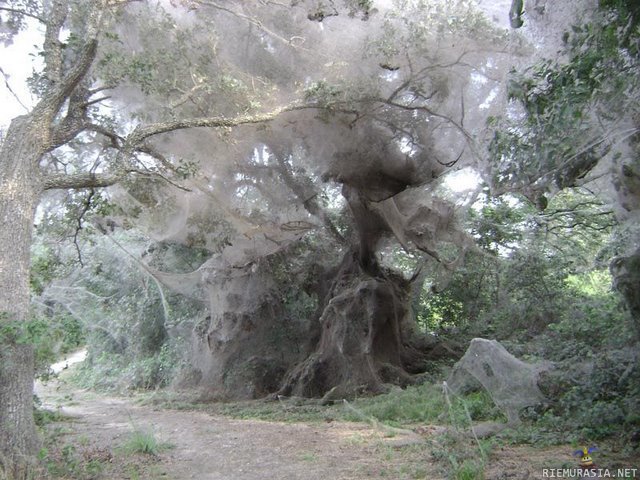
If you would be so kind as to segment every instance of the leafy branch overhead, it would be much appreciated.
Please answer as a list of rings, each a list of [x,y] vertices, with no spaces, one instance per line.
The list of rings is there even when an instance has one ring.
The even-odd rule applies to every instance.
[[[637,149],[638,129],[637,118],[640,112],[640,86],[638,82],[640,67],[640,52],[638,46],[638,21],[640,15],[636,6],[622,2],[603,2],[603,6],[588,23],[574,26],[562,36],[568,60],[544,60],[521,72],[512,71],[508,92],[510,99],[522,107],[524,115],[494,119],[494,135],[490,148],[493,158],[494,183],[500,191],[512,185],[533,198],[547,190],[555,191],[587,184],[593,177],[592,173],[598,164],[613,163],[619,171],[637,168],[621,157],[630,141],[633,150]]]

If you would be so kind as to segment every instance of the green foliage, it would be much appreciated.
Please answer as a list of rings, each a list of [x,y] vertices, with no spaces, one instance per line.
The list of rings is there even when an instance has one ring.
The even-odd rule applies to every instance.
[[[595,270],[587,273],[570,275],[566,280],[566,286],[570,300],[571,308],[567,309],[561,321],[549,327],[550,332],[555,332],[562,338],[566,352],[568,342],[576,350],[596,352],[603,349],[618,348],[630,342],[633,336],[626,313],[622,309],[620,298],[611,289],[611,278],[609,272],[605,270]]]
[[[71,269],[63,279],[58,279],[51,285],[47,286],[38,301],[42,323],[63,330],[64,336],[56,336],[50,331],[35,331],[43,341],[60,343],[52,350],[56,352],[68,350],[73,345],[86,342],[89,353],[88,359],[80,369],[79,380],[83,385],[106,389],[151,388],[168,385],[181,361],[180,347],[189,329],[189,324],[199,311],[200,306],[190,299],[165,291],[132,257],[114,250],[112,242],[105,236],[93,238],[94,243],[84,245],[85,266],[81,269]],[[115,239],[137,256],[146,256],[145,261],[160,270],[172,270],[176,265],[185,270],[194,270],[203,262],[203,250],[159,244],[151,246],[132,231],[113,233]],[[61,249],[60,257],[63,264],[74,255],[73,249]]]
[[[592,260],[606,244],[614,230],[618,225],[613,211],[605,202],[586,189],[566,189],[552,197],[544,211],[538,212],[534,220],[537,228],[544,237],[550,248],[567,261],[575,264],[577,269],[583,271],[591,266]]]
[[[564,279],[568,273],[561,258],[547,255],[535,248],[529,250],[516,252],[512,257],[504,272],[504,288],[507,298],[501,311],[496,312],[498,322],[497,329],[505,331],[510,327],[517,331],[526,331],[526,333],[540,333],[550,324],[558,320],[562,311],[566,306],[566,297],[564,288]]]
[[[567,315],[579,315],[588,324],[586,317],[592,315],[606,316],[615,310],[616,298],[610,291],[610,277],[600,279],[607,284],[599,297],[589,296],[586,302],[583,295],[577,295],[567,278],[575,279],[593,269],[592,260],[605,245],[614,227],[613,213],[602,205],[601,201],[588,192],[573,189],[562,192],[550,200],[543,211],[535,210],[526,199],[507,198],[493,199],[485,198],[469,217],[468,227],[478,243],[490,255],[473,253],[467,254],[464,265],[452,274],[446,289],[440,292],[422,290],[416,310],[418,323],[438,333],[457,327],[470,336],[488,336],[500,339],[530,337],[543,332],[547,326],[560,322]]]
[[[114,17],[102,41],[103,52],[97,65],[100,78],[107,84],[124,84],[134,85],[149,99],[165,106],[163,113],[172,118],[181,113],[202,115],[202,109],[229,114],[239,112],[245,113],[260,107],[268,99],[271,91],[268,74],[258,77],[245,71],[218,57],[220,39],[215,27],[204,17],[198,18],[190,28],[180,23],[159,5],[144,4],[131,16],[131,12]],[[142,107],[133,114],[139,118],[148,119],[148,112]],[[178,175],[190,175],[191,171],[181,168]],[[263,71],[278,68],[275,62],[273,66],[265,66]],[[255,88],[258,84],[265,88]]]
[[[555,380],[557,388],[562,387],[554,402],[545,411],[529,411],[527,415],[528,421],[515,431],[502,433],[501,438],[518,443],[528,443],[538,446],[571,443],[581,444],[609,438],[622,438],[637,430],[640,423],[637,413],[640,404],[638,395],[640,391],[640,372],[633,354],[627,350],[618,350],[603,356],[586,357],[578,355],[559,364],[558,369],[560,373]]]
[[[169,386],[181,364],[180,356],[175,346],[166,344],[161,347],[160,351],[152,355],[135,358],[125,353],[109,353],[103,352],[90,357],[78,368],[73,378],[74,382],[83,387],[109,391],[121,391],[141,389],[145,390]]]
[[[481,461],[466,459],[461,463],[452,455],[450,459],[453,471],[449,477],[455,480],[484,480],[484,465]]]
[[[37,426],[41,429],[51,424],[64,421],[69,419],[59,410],[51,410],[43,407],[42,403],[39,397],[34,394],[34,407],[33,412],[34,416],[34,420]]]
[[[509,251],[522,242],[526,231],[531,228],[531,217],[533,210],[527,202],[523,202],[513,197],[507,197],[491,198],[487,192],[479,210],[471,209],[467,220],[470,225],[471,232],[480,247],[493,254],[498,254],[502,251]]]
[[[130,387],[146,389],[168,386],[174,377],[179,365],[179,353],[166,342],[156,354],[142,359],[132,365],[132,369]]]
[[[626,313],[621,308],[619,298],[611,290],[611,280],[607,270],[596,270],[589,272],[569,275],[565,280],[565,307],[558,322],[550,325],[548,329],[529,343],[529,350],[537,356],[556,362],[557,366],[550,382],[551,389],[546,393],[553,401],[546,410],[528,412],[529,418],[534,423],[524,427],[513,435],[517,441],[538,444],[553,444],[571,439],[584,442],[620,434],[622,430],[635,428],[640,388],[640,371],[633,345],[633,328]]]
[[[545,60],[520,73],[514,71],[509,86],[510,98],[524,107],[526,114],[522,119],[513,118],[495,122],[494,136],[490,148],[494,164],[494,185],[526,192],[533,184],[539,192],[548,188],[562,188],[573,186],[594,168],[611,150],[612,145],[620,139],[626,139],[630,132],[615,129],[621,118],[630,118],[637,114],[639,107],[640,30],[638,26],[638,8],[622,1],[603,1],[599,12],[586,24],[574,26],[564,37],[567,60]]]
[[[418,304],[415,313],[416,317],[416,321],[423,332],[435,332],[459,325],[464,312],[464,306],[463,302],[456,298],[451,290],[447,290],[441,294],[434,295],[428,290],[422,289],[420,293]]]
[[[37,295],[41,295],[47,285],[52,282],[58,273],[59,268],[61,264],[60,259],[55,253],[52,248],[43,245],[39,247],[36,243],[32,249],[30,279],[30,286],[33,293]]]
[[[446,289],[440,293],[422,291],[418,321],[426,323],[440,336],[455,335],[456,340],[478,336],[511,341],[510,350],[521,356],[548,359],[558,364],[546,392],[552,402],[546,408],[528,411],[530,423],[504,437],[537,444],[550,444],[568,440],[587,441],[613,436],[636,425],[640,380],[633,351],[634,331],[628,313],[623,310],[621,299],[612,289],[608,265],[610,255],[619,253],[632,234],[616,228],[612,213],[592,194],[576,189],[565,191],[550,200],[542,211],[533,209],[524,202],[488,202],[472,216],[470,227],[481,244],[492,256],[469,255],[464,266],[453,274]],[[461,468],[464,462],[460,461],[453,469]]]
[[[4,320],[0,322],[0,345],[5,343],[32,344],[34,348],[35,366],[36,377],[47,378],[50,373],[49,365],[58,359],[60,355],[68,353],[82,346],[84,342],[84,330],[77,320],[67,314],[56,314],[48,317],[33,317],[26,321],[20,322]]]
[[[336,104],[342,97],[342,93],[339,87],[330,84],[324,80],[311,83],[305,90],[304,93],[304,98],[309,101],[313,101],[324,108],[330,108]]]

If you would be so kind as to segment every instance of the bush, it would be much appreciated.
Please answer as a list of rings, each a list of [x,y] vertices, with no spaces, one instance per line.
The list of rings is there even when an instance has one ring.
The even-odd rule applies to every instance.
[[[165,444],[160,443],[156,436],[152,431],[142,430],[136,428],[131,434],[122,447],[125,452],[131,454],[140,453],[155,456],[164,448],[166,448]]]

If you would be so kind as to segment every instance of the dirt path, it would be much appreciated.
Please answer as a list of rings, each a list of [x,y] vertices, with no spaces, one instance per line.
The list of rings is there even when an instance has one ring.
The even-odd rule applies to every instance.
[[[65,380],[68,370],[55,382],[36,386],[36,393],[47,408],[61,412],[64,417],[63,421],[49,424],[48,458],[63,469],[55,472],[55,479],[108,480],[170,479],[175,480],[287,480],[302,479],[306,480],[417,479],[440,480],[447,477],[432,457],[432,450],[438,450],[437,439],[430,427],[425,427],[423,438],[408,434],[388,435],[365,424],[340,422],[290,423],[232,419],[199,411],[168,409],[136,404],[135,398],[109,397],[77,389]],[[495,447],[483,476],[488,480],[517,480],[542,478],[543,469],[576,465],[571,453],[575,448],[570,445],[549,448],[523,447]],[[123,447],[136,431],[152,432],[155,439],[172,445],[155,455],[133,453]],[[638,457],[615,457],[616,448],[601,448],[602,462],[610,467],[638,467]],[[427,443],[415,444],[416,440],[424,439]]]
[[[237,420],[195,411],[177,411],[137,405],[130,399],[99,396],[93,393],[74,389],[63,379],[37,388],[39,397],[49,408],[53,407],[69,418],[62,423],[56,423],[60,445],[74,445],[74,451],[86,462],[99,464],[100,473],[92,477],[80,465],[72,478],[244,480],[286,479],[368,479],[387,478],[399,479],[442,478],[429,463],[429,454],[423,445],[399,446],[415,440],[402,435],[390,438],[366,425],[340,422],[292,424],[251,420]],[[121,447],[131,436],[134,429],[152,432],[159,441],[172,444],[156,456],[126,453]]]

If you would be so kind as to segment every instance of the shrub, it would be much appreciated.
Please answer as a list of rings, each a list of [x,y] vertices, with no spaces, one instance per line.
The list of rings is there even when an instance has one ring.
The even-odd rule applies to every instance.
[[[134,428],[133,432],[122,446],[123,451],[128,454],[143,454],[156,456],[163,450],[171,448],[171,444],[160,442],[153,431]]]

